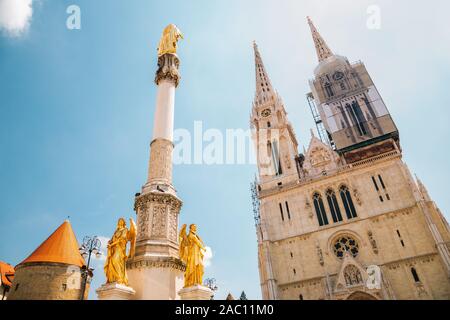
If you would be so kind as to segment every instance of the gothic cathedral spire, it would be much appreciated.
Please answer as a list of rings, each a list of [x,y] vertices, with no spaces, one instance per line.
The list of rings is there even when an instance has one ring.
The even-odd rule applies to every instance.
[[[254,51],[255,59],[255,69],[256,83],[255,102],[263,103],[264,101],[271,100],[275,97],[275,93],[265,68],[260,54],[256,42],[253,42]]]
[[[280,178],[295,173],[296,169],[294,161],[297,154],[297,150],[298,144],[292,126],[288,120],[287,115],[282,99],[273,88],[265,68],[257,45],[254,43],[256,83],[255,99],[253,105],[251,120],[252,127],[255,131],[256,135],[255,143],[257,152],[258,166],[261,180],[269,180],[274,178]]]
[[[334,55],[314,25],[310,17],[307,17],[308,23],[310,27],[317,54],[319,62],[321,62],[329,57]]]

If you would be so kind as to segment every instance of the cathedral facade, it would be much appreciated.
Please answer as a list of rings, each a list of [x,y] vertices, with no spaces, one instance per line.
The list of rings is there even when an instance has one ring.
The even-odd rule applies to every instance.
[[[309,147],[302,153],[298,153],[298,143],[281,98],[275,91],[270,81],[257,46],[255,43],[256,92],[250,120],[254,132],[259,175],[254,188],[260,281],[263,299],[450,299],[450,227],[420,180],[413,176],[403,159],[398,130],[363,63],[350,63],[346,57],[333,54],[309,18],[308,19],[319,61],[310,84],[311,92],[307,96],[318,130],[317,135],[312,132]]]

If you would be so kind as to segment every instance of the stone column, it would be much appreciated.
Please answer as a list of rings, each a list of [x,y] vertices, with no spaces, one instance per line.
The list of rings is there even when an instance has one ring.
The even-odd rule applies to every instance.
[[[158,69],[156,73],[155,82],[158,86],[154,122],[153,137],[150,147],[151,147],[147,182],[142,188],[142,192],[136,195],[134,208],[137,215],[137,234],[135,256],[127,262],[127,269],[129,284],[136,292],[135,299],[163,300],[179,299],[178,291],[183,287],[183,274],[186,267],[179,258],[178,229],[178,216],[183,202],[177,196],[172,181],[173,131],[175,91],[180,79],[179,70],[179,58],[174,54],[164,54],[158,58]]]
[[[172,184],[172,168],[173,146],[174,107],[175,103],[175,91],[180,81],[179,66],[179,58],[174,54],[165,54],[158,58],[158,69],[156,73],[155,82],[158,86],[154,119],[153,136],[150,147],[151,147],[147,181],[143,188],[142,193],[153,191],[160,191],[162,190],[176,194]]]

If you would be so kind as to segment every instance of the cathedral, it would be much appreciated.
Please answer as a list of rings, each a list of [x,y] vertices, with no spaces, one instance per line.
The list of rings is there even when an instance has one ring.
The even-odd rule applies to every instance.
[[[312,132],[308,148],[299,154],[299,144],[282,99],[272,85],[257,46],[254,42],[256,89],[250,120],[257,156],[258,176],[252,189],[258,248],[258,265],[263,300],[402,300],[431,299],[450,300],[450,226],[421,181],[412,175],[407,165],[403,162],[399,131],[363,62],[350,63],[346,57],[334,54],[308,18],[319,63],[310,82],[311,92],[306,95],[318,132]],[[179,217],[183,203],[173,183],[175,93],[181,79],[176,42],[184,37],[173,23],[164,29],[158,48],[157,70],[155,74],[156,96],[153,133],[150,145],[148,171],[141,190],[133,196],[136,222],[131,218],[127,227],[124,217],[118,220],[116,229],[108,242],[104,270],[107,281],[96,290],[99,300],[210,300],[215,292],[203,280],[206,247],[197,232],[197,224],[183,225],[179,231]],[[69,221],[65,221],[56,231],[15,268],[0,261],[1,299],[17,300],[30,299],[47,300],[87,299],[92,271],[84,259]]]
[[[253,199],[258,245],[258,259],[262,299],[313,300],[367,300],[450,299],[450,227],[420,179],[413,176],[403,159],[398,129],[363,62],[351,63],[346,57],[334,54],[317,30],[312,21],[308,20],[319,62],[310,83],[311,92],[307,94],[307,100],[317,127],[317,135],[312,130],[308,149],[298,153],[298,142],[281,98],[273,87],[262,60],[258,47],[254,43],[256,78],[256,91],[250,119],[257,155],[258,177],[253,186]]]

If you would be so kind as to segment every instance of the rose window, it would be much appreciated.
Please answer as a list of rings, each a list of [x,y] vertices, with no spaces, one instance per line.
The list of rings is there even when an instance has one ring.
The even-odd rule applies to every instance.
[[[358,243],[353,237],[349,236],[343,236],[341,237],[340,237],[335,241],[333,246],[333,250],[335,254],[338,258],[343,258],[344,255],[346,251],[347,251],[352,254],[353,258],[357,256],[359,252],[359,247]]]

